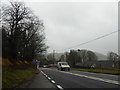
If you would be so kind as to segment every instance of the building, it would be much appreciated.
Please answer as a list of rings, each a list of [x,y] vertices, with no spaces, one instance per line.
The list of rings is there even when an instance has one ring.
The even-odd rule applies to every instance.
[[[89,68],[95,67],[93,68],[99,68],[110,69],[114,69],[115,67],[114,63],[112,61],[108,60],[100,60],[102,61],[98,60],[100,61],[92,61],[84,63],[76,63],[76,67],[80,67]]]

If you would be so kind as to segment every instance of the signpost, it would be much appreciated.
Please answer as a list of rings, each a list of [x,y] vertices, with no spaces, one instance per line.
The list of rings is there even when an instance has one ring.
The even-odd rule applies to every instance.
[[[35,64],[37,68],[38,70],[39,68],[40,61],[36,60],[33,60],[31,64]]]

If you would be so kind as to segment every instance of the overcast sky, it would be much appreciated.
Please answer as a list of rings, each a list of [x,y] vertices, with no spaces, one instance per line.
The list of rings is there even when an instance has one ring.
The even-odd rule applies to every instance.
[[[61,52],[68,51],[70,50],[65,48],[73,47],[70,49],[86,49],[106,54],[110,51],[117,52],[118,50],[118,33],[115,33],[111,35],[92,42],[79,46],[75,46],[80,44],[104,35],[118,30],[118,9],[117,2],[37,2],[31,1],[33,2],[28,2],[24,0],[27,6],[31,8],[38,17],[44,21],[45,28],[46,44],[47,45],[51,48],[48,49],[48,52],[53,52],[53,50],[56,50],[56,52]]]

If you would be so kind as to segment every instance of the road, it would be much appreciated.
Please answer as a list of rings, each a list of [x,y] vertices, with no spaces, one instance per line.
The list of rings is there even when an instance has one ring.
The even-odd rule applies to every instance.
[[[42,74],[50,80],[51,80],[55,83],[52,83],[62,89],[65,88],[118,88],[118,87],[120,84],[118,81],[118,76],[116,75],[103,74],[97,73],[86,72],[78,71],[59,71],[55,69],[51,68],[41,68],[41,70]]]

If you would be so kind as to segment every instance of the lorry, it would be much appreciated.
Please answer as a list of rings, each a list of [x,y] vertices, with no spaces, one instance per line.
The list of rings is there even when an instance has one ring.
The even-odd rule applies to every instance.
[[[70,67],[67,62],[58,62],[57,65],[57,69],[62,71],[64,70],[67,71],[65,70],[69,71],[70,69]]]

